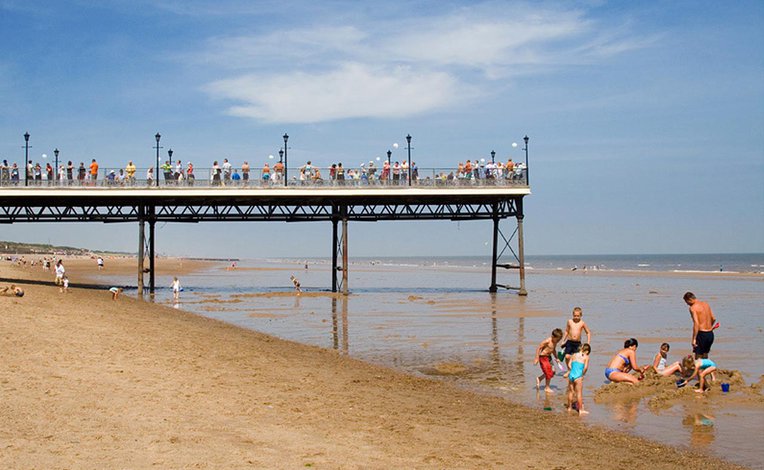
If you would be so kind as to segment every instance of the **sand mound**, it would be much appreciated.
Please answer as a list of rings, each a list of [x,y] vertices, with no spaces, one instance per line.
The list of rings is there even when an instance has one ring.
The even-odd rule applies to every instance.
[[[594,400],[599,403],[611,403],[645,398],[649,407],[655,409],[662,409],[669,408],[678,402],[698,399],[699,394],[695,392],[697,381],[680,388],[676,386],[678,376],[663,377],[649,370],[644,379],[636,385],[631,385],[624,383],[611,383],[604,385],[595,391]],[[764,404],[764,397],[761,392],[764,381],[764,376],[755,384],[748,386],[745,382],[740,372],[736,370],[725,370],[721,369],[716,372],[716,381],[709,382],[707,391],[703,395],[706,399],[732,401],[738,404]],[[721,383],[730,383],[730,393],[724,393],[721,389]]]

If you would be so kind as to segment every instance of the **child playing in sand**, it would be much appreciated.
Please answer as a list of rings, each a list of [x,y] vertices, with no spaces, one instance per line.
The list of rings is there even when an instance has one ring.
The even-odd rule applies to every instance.
[[[179,279],[175,276],[174,279],[171,285],[171,286],[173,293],[173,300],[178,303],[181,288]]]
[[[667,355],[670,349],[670,345],[667,343],[662,343],[658,353],[654,356],[654,360],[652,366],[656,373],[662,376],[670,376],[678,372],[682,373],[682,365],[678,360],[670,365],[667,365]]]
[[[291,275],[290,278],[291,282],[292,281],[296,291],[298,294],[301,293],[301,285],[298,279],[293,275]]]
[[[124,289],[116,287],[112,287],[108,290],[112,293],[112,300],[116,301],[123,290]]]
[[[566,328],[562,340],[562,345],[564,348],[564,358],[566,366],[570,371],[570,366],[571,356],[581,349],[581,341],[582,331],[586,333],[589,345],[592,339],[590,330],[582,319],[582,309],[579,307],[574,307],[572,314],[572,319],[567,320]],[[563,376],[568,377],[568,372]]]
[[[582,345],[579,351],[571,356],[570,369],[568,377],[568,399],[567,410],[572,412],[574,397],[577,404],[577,410],[581,416],[589,413],[584,410],[582,397],[583,393],[583,377],[588,369],[589,359],[591,350],[590,345],[587,343]]]
[[[542,341],[537,348],[533,364],[539,364],[542,371],[541,375],[536,378],[536,388],[540,391],[541,379],[545,378],[545,393],[554,393],[550,386],[551,379],[554,375],[551,362],[556,353],[556,347],[563,335],[562,330],[557,328],[552,331],[551,336]]]
[[[697,376],[699,380],[699,387],[694,391],[702,394],[705,390],[705,377],[711,373],[711,380],[715,381],[714,373],[717,368],[715,363],[709,359],[699,359],[695,360],[690,356],[686,356],[682,362],[682,369],[688,372],[692,370],[692,374],[686,379],[684,381],[677,384],[680,387],[686,385],[691,380]]]
[[[20,288],[12,284],[12,285],[0,288],[0,295],[5,296],[9,296],[24,297],[24,291]]]

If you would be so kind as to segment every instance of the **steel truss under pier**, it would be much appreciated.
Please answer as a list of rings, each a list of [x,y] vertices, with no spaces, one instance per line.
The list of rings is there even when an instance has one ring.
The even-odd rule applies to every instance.
[[[348,294],[348,223],[405,220],[446,220],[450,221],[493,220],[492,276],[489,291],[496,292],[499,287],[516,290],[526,296],[523,239],[523,197],[531,193],[527,187],[497,188],[428,189],[412,188],[374,190],[354,189],[216,190],[207,188],[195,190],[164,189],[84,190],[80,188],[44,190],[38,189],[15,189],[0,191],[0,224],[39,222],[91,222],[114,223],[139,222],[138,291],[143,294],[144,273],[149,273],[149,291],[153,294],[155,287],[155,226],[157,222],[212,222],[252,221],[267,222],[332,222],[332,291]],[[496,283],[497,268],[519,269],[520,287],[513,287]],[[500,221],[511,217],[516,217],[517,226],[508,239],[500,229]],[[515,258],[506,263],[499,261],[508,252]],[[150,267],[145,268],[147,254]],[[149,224],[148,236],[144,227]],[[517,248],[512,247],[516,239]]]

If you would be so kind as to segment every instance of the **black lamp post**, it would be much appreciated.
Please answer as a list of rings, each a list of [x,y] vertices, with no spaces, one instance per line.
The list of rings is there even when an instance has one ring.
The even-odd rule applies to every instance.
[[[284,145],[284,187],[288,186],[288,161],[287,142],[289,137],[286,133],[283,135]]]
[[[491,153],[491,162],[494,163],[495,163],[495,156],[496,152],[492,150]]]
[[[410,187],[412,183],[411,178],[411,147],[410,145],[412,137],[409,133],[406,137],[407,142],[408,158],[408,184]]]
[[[388,181],[391,177],[392,170],[391,167],[391,157],[392,153],[389,149],[387,152],[388,170]]]
[[[523,150],[525,151],[525,159],[526,185],[529,186],[529,177],[528,156],[528,146],[529,138],[526,134],[523,139],[525,143],[525,146]]]
[[[59,151],[56,147],[54,150],[55,161],[54,174],[54,181],[59,179],[58,166],[58,161]]]
[[[158,132],[155,136],[156,142],[156,186],[158,187],[160,183],[159,184],[160,178],[159,166],[160,156],[160,149],[163,148],[159,146],[160,142],[161,136]]]
[[[280,149],[279,152],[280,159],[279,162],[283,164],[284,149]]]
[[[30,134],[26,131],[24,135],[25,141],[25,169],[24,167],[25,175],[25,186],[28,186],[29,168],[28,156],[29,142]]]
[[[173,151],[171,148],[168,151],[168,155],[170,168],[169,170],[172,174],[173,161],[172,159]]]

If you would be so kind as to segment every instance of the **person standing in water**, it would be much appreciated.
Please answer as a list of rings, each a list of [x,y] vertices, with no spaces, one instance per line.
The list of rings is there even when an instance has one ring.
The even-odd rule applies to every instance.
[[[708,354],[714,341],[714,335],[713,330],[716,319],[708,303],[697,299],[695,295],[691,292],[686,292],[683,297],[685,303],[689,306],[689,310],[693,323],[691,343],[695,359],[708,358]]]
[[[171,285],[171,286],[173,293],[173,300],[176,302],[180,301],[179,300],[179,296],[181,288],[180,286],[180,282],[178,278],[179,277],[174,277],[174,279]]]

